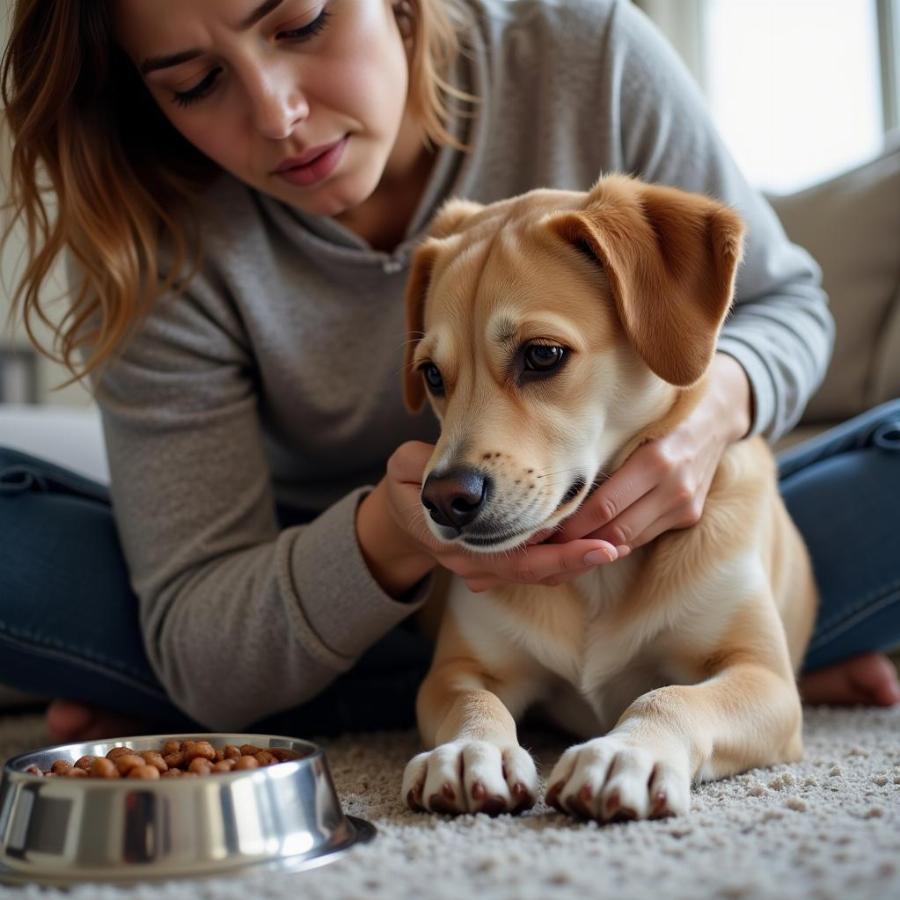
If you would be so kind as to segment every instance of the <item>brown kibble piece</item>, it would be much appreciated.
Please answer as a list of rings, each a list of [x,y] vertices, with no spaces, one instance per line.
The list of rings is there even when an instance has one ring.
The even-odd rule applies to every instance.
[[[133,767],[146,765],[144,759],[138,755],[133,753],[118,757],[115,764],[121,775],[126,776]]]
[[[277,762],[275,756],[266,750],[261,750],[254,755],[261,767],[271,765]]]
[[[160,778],[160,772],[155,766],[147,764],[131,768],[127,777],[130,778],[152,780]]]
[[[279,762],[290,761],[299,759],[301,755],[297,751],[286,748],[270,748],[269,751]]]
[[[212,765],[208,759],[204,757],[199,756],[192,759],[187,770],[199,775],[203,774],[207,774],[211,771]]]
[[[174,740],[168,740],[163,745],[161,752],[163,756],[170,754],[179,752],[181,749],[181,742]]]
[[[63,774],[71,768],[73,767],[71,761],[59,759],[53,762],[50,769],[50,773],[58,775]]]
[[[81,757],[76,761],[75,766],[81,769],[89,770],[93,762],[97,757],[90,755],[86,755]]]
[[[181,769],[175,768],[168,768],[167,770],[161,773],[161,778],[165,778],[180,777],[183,773]]]
[[[72,766],[70,769],[63,773],[63,777],[89,777],[89,774],[87,770]]]
[[[131,748],[125,747],[115,747],[108,751],[106,758],[114,761],[121,756],[134,754],[134,752]]]
[[[211,768],[211,772],[216,773],[226,773],[232,771],[236,764],[236,760],[229,759],[219,761],[213,764]]]
[[[239,770],[259,768],[259,761],[252,755],[242,755],[237,761],[235,769]]]
[[[99,757],[94,760],[89,773],[92,777],[109,778],[116,778],[121,777],[116,762],[105,757]]]
[[[204,758],[210,761],[215,760],[216,751],[208,741],[198,741],[196,742],[189,742],[189,744],[184,750],[184,757],[186,762],[190,762],[197,758]]]
[[[248,756],[253,756],[261,750],[262,748],[256,746],[251,744],[245,744],[240,746],[241,755]]]
[[[169,768],[180,768],[185,762],[184,756],[183,752],[179,750],[172,753],[167,754],[163,756],[163,759]]]
[[[237,746],[228,744],[226,744],[223,750],[224,758],[238,760],[242,754]]]
[[[158,769],[160,773],[165,772],[169,767],[161,755],[161,754],[156,751],[144,751],[140,754],[147,764],[153,766]]]

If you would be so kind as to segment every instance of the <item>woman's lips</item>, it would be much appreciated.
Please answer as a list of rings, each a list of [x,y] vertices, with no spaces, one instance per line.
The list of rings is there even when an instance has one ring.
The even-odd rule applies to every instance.
[[[303,186],[309,186],[324,179],[336,168],[342,157],[350,135],[346,135],[313,159],[306,163],[295,167],[276,172],[275,174],[292,184]]]

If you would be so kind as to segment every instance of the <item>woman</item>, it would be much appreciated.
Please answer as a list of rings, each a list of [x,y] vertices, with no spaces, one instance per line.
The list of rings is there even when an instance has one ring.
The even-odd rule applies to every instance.
[[[0,568],[13,587],[0,591],[0,680],[58,697],[47,712],[51,736],[62,741],[144,729],[134,716],[229,731],[250,726],[310,733],[411,723],[413,691],[428,661],[428,648],[410,626],[439,562],[481,590],[501,581],[566,579],[698,518],[714,468],[728,443],[756,433],[775,439],[795,422],[827,366],[833,329],[812,259],[787,242],[770,210],[737,172],[672,52],[626,2],[535,0],[216,0],[18,0],[2,85],[14,137],[14,203],[35,224],[42,220],[35,170],[45,167],[58,200],[57,222],[36,231],[19,301],[24,314],[41,315],[37,291],[58,252],[67,248],[73,301],[60,330],[62,355],[72,367],[79,352],[104,418],[115,526],[101,490],[49,465],[8,453],[0,526],[10,558]],[[435,545],[422,525],[418,493],[435,423],[410,417],[401,405],[402,297],[409,256],[441,201],[454,193],[485,202],[540,186],[588,188],[600,172],[615,169],[713,194],[740,209],[752,235],[706,399],[675,433],[635,454],[567,525],[562,538],[506,559],[471,558]],[[900,690],[889,660],[872,652],[900,641],[895,597],[857,627],[859,601],[873,586],[854,571],[851,595],[827,596],[801,686],[808,701],[896,703]],[[811,483],[786,496],[795,516],[834,487],[796,455]],[[819,566],[834,561],[834,543],[817,515],[804,531]],[[853,605],[853,628],[842,628],[841,610]],[[850,488],[872,483],[865,465]],[[852,440],[873,424],[853,423]]]

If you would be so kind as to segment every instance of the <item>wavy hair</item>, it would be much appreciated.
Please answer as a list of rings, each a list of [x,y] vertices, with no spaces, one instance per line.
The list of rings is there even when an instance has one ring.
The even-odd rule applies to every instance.
[[[104,364],[124,342],[158,296],[187,283],[200,265],[202,249],[192,201],[221,170],[183,137],[162,114],[132,62],[115,42],[111,12],[107,0],[15,0],[10,39],[0,65],[0,85],[10,157],[8,199],[3,208],[10,216],[0,239],[1,251],[18,221],[24,223],[26,266],[12,293],[10,321],[20,318],[32,343],[42,354],[65,366],[77,381]],[[460,0],[403,0],[401,6],[411,18],[413,44],[409,98],[430,143],[460,145],[448,131],[451,100],[475,100],[454,88],[447,79],[460,51],[464,15]],[[80,283],[70,287],[65,315],[55,322],[41,296],[60,253],[67,248],[79,271]],[[164,279],[159,274],[159,235],[165,231],[172,243],[172,262]],[[51,328],[52,346],[43,347],[34,330],[38,321]]]

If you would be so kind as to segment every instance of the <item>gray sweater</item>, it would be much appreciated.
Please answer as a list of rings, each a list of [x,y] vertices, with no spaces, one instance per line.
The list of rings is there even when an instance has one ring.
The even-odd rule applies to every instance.
[[[391,255],[380,252],[332,220],[309,217],[222,174],[204,196],[201,207],[206,255],[203,269],[182,294],[164,295],[118,360],[94,384],[105,427],[116,521],[140,607],[140,619],[151,664],[176,705],[214,730],[234,730],[313,697],[394,626],[417,609],[429,587],[427,579],[410,602],[397,602],[380,589],[367,568],[355,538],[355,510],[366,491],[383,476],[387,457],[406,439],[435,440],[437,430],[430,413],[411,417],[402,405],[403,293],[409,258],[439,204],[451,194],[489,203],[539,186],[587,190],[602,172],[620,171],[714,195],[736,207],[749,225],[749,241],[736,288],[736,306],[724,329],[719,348],[739,359],[751,381],[755,413],[752,430],[773,439],[793,425],[824,373],[832,342],[832,325],[814,261],[787,240],[769,205],[743,180],[710,123],[701,98],[673,52],[629,3],[611,0],[473,0],[469,51],[457,67],[457,83],[481,97],[476,118],[455,123],[471,147],[468,155],[444,148],[405,239]],[[307,513],[312,523],[280,527],[275,503]]]

